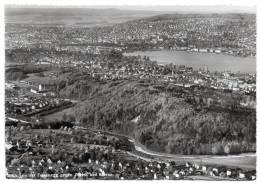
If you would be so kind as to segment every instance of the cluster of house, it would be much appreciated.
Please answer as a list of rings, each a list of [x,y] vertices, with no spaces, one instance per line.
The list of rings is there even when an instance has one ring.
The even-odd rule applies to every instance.
[[[77,143],[72,141],[65,143],[59,139],[55,138],[51,141],[47,134],[42,138],[38,136],[32,139],[21,139],[14,137],[25,131],[33,131],[32,129],[25,127],[15,132],[15,136],[9,134],[6,139],[6,172],[6,176],[9,178],[40,178],[44,179],[52,178],[95,179],[132,179],[163,180],[185,179],[189,177],[198,175],[203,176],[211,176],[225,178],[231,180],[256,180],[256,171],[244,171],[238,168],[229,168],[223,167],[202,165],[195,163],[177,164],[173,161],[162,161],[142,159],[131,156],[124,150],[116,149],[112,146],[99,145],[97,140],[95,144]],[[60,128],[61,131],[66,131],[70,129],[69,132],[74,130],[70,128]],[[68,133],[66,138],[69,138],[72,133]]]
[[[64,178],[63,176],[67,174],[68,178],[94,178],[101,179],[104,177],[114,179],[140,179],[157,180],[155,179],[164,180],[183,179],[191,175],[218,176],[224,178],[231,178],[231,180],[256,180],[256,171],[249,171],[245,172],[240,169],[231,169],[223,167],[216,167],[202,166],[195,164],[187,163],[184,165],[176,165],[175,162],[159,162],[155,161],[151,162],[147,162],[142,160],[128,160],[117,157],[116,152],[112,153],[108,156],[108,151],[103,148],[97,147],[99,148],[85,149],[85,152],[79,153],[76,155],[72,155],[72,161],[69,162],[62,158],[56,159],[51,156],[39,158],[28,157],[29,161],[25,164],[21,164],[18,159],[13,159],[7,166],[7,177],[12,177],[12,175],[17,175],[18,177],[33,178],[29,176],[33,174],[39,178]],[[102,155],[94,157],[101,152]],[[49,177],[42,177],[42,175],[46,175]]]
[[[122,47],[110,46],[99,46],[93,45],[95,46],[90,45],[74,44],[72,45],[66,45],[56,46],[56,50],[58,51],[62,51],[79,52],[93,54],[98,54],[107,53],[113,50],[122,51],[126,48]]]
[[[162,74],[164,71],[165,66],[159,64],[157,68],[148,66],[143,66],[129,67],[127,64],[124,66],[112,69],[103,69],[101,65],[99,64],[100,71],[91,70],[91,76],[96,79],[104,80],[123,79],[129,78],[142,79],[147,78],[152,79],[156,79],[160,81],[174,83],[175,85],[182,86],[187,88],[191,87],[195,85],[199,85],[208,87],[219,90],[226,90],[232,92],[240,93],[241,95],[248,94],[256,94],[256,86],[255,82],[251,83],[247,83],[245,80],[241,80],[237,77],[233,77],[227,76],[225,72],[220,75],[216,75],[216,76],[212,73],[206,72],[208,73],[202,71],[194,72],[192,68],[183,66],[183,67],[179,66],[179,67],[175,66],[175,69],[172,70],[172,72],[165,75]],[[255,97],[251,97],[250,100],[246,96],[246,100],[241,101],[243,106],[250,107],[256,107],[256,102]]]
[[[212,73],[202,71],[194,72],[192,67],[186,67],[182,65],[175,65],[171,68],[168,66],[158,64],[154,65],[155,64],[149,61],[144,64],[140,64],[140,63],[144,62],[144,58],[133,57],[132,60],[138,60],[139,64],[137,64],[114,65],[113,68],[109,68],[108,66],[103,64],[102,61],[87,61],[75,62],[74,66],[89,70],[92,76],[97,79],[110,80],[108,79],[134,78],[155,78],[163,81],[170,82],[174,82],[179,84],[183,84],[183,86],[188,87],[192,85],[199,85],[208,86],[215,89],[228,89],[234,91],[238,91],[246,93],[255,92],[256,90],[256,83],[248,83],[236,77],[229,77],[227,72],[223,72],[221,76],[216,76]],[[165,71],[170,68],[170,71]]]
[[[256,85],[255,83],[249,84],[238,79],[234,78],[230,79],[224,78],[218,78],[216,82],[212,82],[212,87],[216,88],[229,89],[235,91],[244,91],[245,93],[248,92],[256,92]]]
[[[55,92],[48,90],[44,88],[44,85],[40,84],[39,84],[37,89],[37,87],[33,87],[30,89],[30,93],[31,92],[35,94],[38,94],[44,96],[50,96],[54,97],[56,95]]]
[[[49,73],[44,73],[44,76],[52,78],[57,78],[59,76],[58,72],[47,72]]]
[[[228,24],[227,19],[221,19],[221,17],[201,17],[197,19],[193,17],[184,17],[180,19],[168,18],[164,19],[163,18],[155,21],[145,20],[139,20],[111,27],[106,27],[101,31],[96,31],[93,40],[100,43],[103,42],[111,42],[110,43],[127,45],[129,43],[135,43],[137,44],[148,43],[164,48],[164,44],[166,48],[170,47],[172,49],[199,52],[224,53],[234,55],[246,56],[251,55],[255,55],[255,36],[254,19],[247,24],[252,28],[250,32],[250,37],[246,34],[247,26],[240,26],[240,30],[235,27],[237,26],[227,26]],[[232,36],[236,41],[229,44],[230,41],[223,38],[226,36]],[[167,45],[167,43],[161,44],[173,39],[174,40],[174,44]],[[221,42],[226,42],[224,43],[230,46],[222,46]],[[222,25],[222,29],[218,29],[218,25]],[[210,37],[215,37],[213,43]],[[236,32],[240,32],[239,36],[237,36]],[[228,34],[224,31],[229,31],[229,35]],[[233,21],[232,17],[229,21]]]
[[[9,82],[5,82],[5,88],[8,89],[16,89],[18,86],[16,84]]]
[[[44,27],[35,25],[29,25],[25,26],[21,25],[15,25],[11,24],[7,26],[6,41],[6,48],[25,47],[55,48],[55,45],[78,44],[91,44],[95,43],[102,44],[116,44],[120,48],[122,45],[127,46],[128,43],[134,43],[141,44],[146,43],[161,46],[170,47],[173,49],[177,49],[194,51],[224,53],[243,56],[254,55],[256,54],[256,36],[255,17],[248,15],[239,15],[244,17],[243,24],[239,24],[238,17],[208,17],[206,16],[197,18],[192,16],[186,15],[181,18],[177,17],[180,15],[174,15],[171,17],[162,17],[158,20],[142,19],[112,26],[101,27],[102,29],[95,28],[87,29],[80,27],[71,29],[65,26]],[[93,49],[95,53],[99,53],[107,49],[105,45],[97,49]],[[22,32],[15,32],[21,29],[25,30]],[[92,48],[87,49],[92,52]],[[80,45],[79,48],[71,48],[73,49],[80,49]],[[233,25],[229,25],[231,21]],[[233,39],[226,39],[230,37]]]
[[[61,105],[61,104],[65,102],[61,99],[57,98],[36,97],[20,96],[16,96],[18,97],[7,98],[8,105],[4,106],[6,107],[6,112],[11,113],[17,114],[21,114],[25,115],[37,112],[44,111],[46,108],[51,109],[49,108],[54,108]]]
[[[148,162],[140,159],[131,161],[121,158],[116,155],[117,151],[110,151],[103,147],[92,148],[87,148],[82,150],[78,149],[79,153],[73,157],[71,162],[63,158],[57,159],[50,156],[38,158],[31,156],[34,153],[29,151],[28,156],[22,157],[30,160],[25,164],[20,163],[22,158],[16,159],[11,160],[7,167],[7,177],[12,178],[12,175],[16,175],[20,178],[34,178],[29,176],[33,174],[39,178],[63,178],[63,175],[68,175],[65,178],[95,178],[109,177],[113,179],[147,179],[152,180],[161,179],[166,180],[179,179],[183,179],[188,176],[193,175],[218,176],[225,178],[232,178],[234,180],[255,180],[256,178],[255,171],[249,171],[245,172],[240,169],[231,169],[223,167],[213,167],[195,164],[187,163],[184,165],[176,165],[175,162],[156,162],[158,161]],[[20,148],[28,148],[32,145],[30,141],[24,143],[19,142],[12,148],[22,149]],[[47,175],[47,177],[42,177],[42,175]]]

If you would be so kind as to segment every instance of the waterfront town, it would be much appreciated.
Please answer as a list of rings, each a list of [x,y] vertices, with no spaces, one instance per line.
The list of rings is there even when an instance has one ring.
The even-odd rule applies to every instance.
[[[227,111],[233,114],[241,113],[245,116],[255,114],[256,108],[256,73],[249,73],[226,71],[210,71],[207,66],[197,69],[187,65],[161,64],[147,56],[131,56],[124,54],[137,50],[180,50],[184,52],[202,52],[206,54],[226,54],[236,57],[250,57],[256,55],[256,36],[255,15],[242,15],[242,21],[235,15],[176,15],[175,14],[136,20],[110,26],[89,28],[77,26],[47,25],[6,24],[5,39],[6,43],[5,54],[6,59],[5,68],[5,118],[6,177],[12,179],[64,179],[141,180],[256,180],[256,167],[241,163],[221,164],[221,162],[208,163],[196,158],[190,159],[185,159],[185,155],[193,155],[192,151],[183,154],[184,158],[174,159],[151,155],[153,151],[146,150],[148,144],[137,144],[136,139],[128,134],[117,133],[116,125],[122,124],[123,113],[114,119],[114,129],[109,130],[95,126],[86,125],[86,121],[90,123],[92,117],[86,119],[76,115],[78,108],[85,101],[89,102],[95,101],[96,108],[99,95],[97,87],[104,87],[104,96],[109,87],[116,86],[119,82],[146,84],[149,95],[161,96],[161,93],[180,99],[192,108],[199,113],[214,111],[220,112]],[[256,153],[255,138],[246,137],[245,133],[250,133],[251,127],[235,132],[224,132],[232,134],[224,139],[220,148],[213,146],[205,153],[199,153],[193,156],[221,156],[244,153]],[[145,118],[140,113],[133,120],[131,115],[125,119],[135,125]],[[110,123],[105,114],[97,117],[96,111],[92,121],[96,124],[97,119]],[[131,94],[139,94],[137,90],[127,91]],[[235,138],[243,140],[243,146],[237,142]],[[75,116],[68,115],[72,110]],[[83,82],[88,82],[93,85],[87,85]],[[256,120],[253,115],[251,120]],[[145,150],[141,151],[142,146]]]

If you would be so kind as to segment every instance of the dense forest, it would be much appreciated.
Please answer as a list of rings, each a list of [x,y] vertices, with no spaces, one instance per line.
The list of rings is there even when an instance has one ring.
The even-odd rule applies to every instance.
[[[191,100],[190,91],[186,91],[180,87],[176,87],[166,83],[159,84],[153,81],[148,80],[132,81],[127,80],[111,81],[104,82],[88,79],[87,76],[81,76],[78,72],[70,75],[66,81],[61,82],[60,94],[67,97],[76,98],[81,98],[81,102],[73,108],[73,112],[68,117],[75,120],[82,125],[98,129],[107,130],[129,135],[137,139],[148,148],[157,151],[182,154],[232,154],[244,152],[255,151],[256,133],[256,111],[235,107],[236,99],[227,94],[221,94],[228,99],[226,103],[231,105],[225,105],[221,108],[207,105],[203,103],[203,100]],[[192,93],[204,95],[205,89],[189,89],[196,91]],[[217,91],[207,91],[211,95],[218,95]]]

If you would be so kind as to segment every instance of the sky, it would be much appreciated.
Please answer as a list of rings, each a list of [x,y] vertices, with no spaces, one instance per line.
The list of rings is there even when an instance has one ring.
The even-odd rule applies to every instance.
[[[123,10],[143,10],[154,11],[177,12],[198,12],[205,13],[212,12],[216,13],[229,12],[233,12],[238,13],[236,12],[249,13],[255,13],[257,8],[256,7],[258,0],[21,0],[5,0],[5,4],[20,5],[33,5],[44,6],[66,6],[81,7],[86,6],[89,8],[115,8]]]
[[[177,12],[208,12],[206,13],[213,12],[217,12],[215,13],[222,12],[235,12],[255,13],[256,11],[256,6],[238,6],[224,5],[206,6],[208,5],[202,6],[198,5],[194,6],[190,5],[180,6],[181,5],[175,6],[165,6],[161,5],[155,6],[150,6],[141,5],[137,6],[91,6],[94,8],[115,8],[123,10],[138,10],[157,11],[161,11],[172,12],[170,11]]]
[[[126,6],[118,5],[109,5],[89,6],[75,6],[70,5],[66,6],[57,6],[37,5],[6,5],[6,7],[29,7],[33,8],[35,7],[56,8],[70,7],[77,8],[86,8],[101,9],[114,8],[122,10],[135,10],[154,11],[165,12],[169,13],[173,12],[188,13],[192,12],[201,13],[256,13],[257,7],[255,6],[240,6],[222,5],[212,6],[204,5],[206,6],[192,5],[188,5],[182,6],[184,5],[174,6],[165,6],[161,5],[155,6],[135,5],[136,6],[130,5],[124,5]]]

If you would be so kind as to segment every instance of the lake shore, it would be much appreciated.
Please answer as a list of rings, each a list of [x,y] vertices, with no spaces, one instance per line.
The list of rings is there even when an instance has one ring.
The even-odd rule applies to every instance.
[[[217,71],[221,72],[226,71],[246,73],[256,73],[256,57],[252,56],[253,57],[239,57],[230,55],[213,53],[194,52],[188,51],[163,50],[158,50],[154,51],[139,51],[124,53],[124,55],[129,56],[149,56],[150,60],[157,61],[158,64],[167,64],[172,63],[176,65],[183,65],[191,67],[196,70],[203,69],[207,69],[212,72]]]

